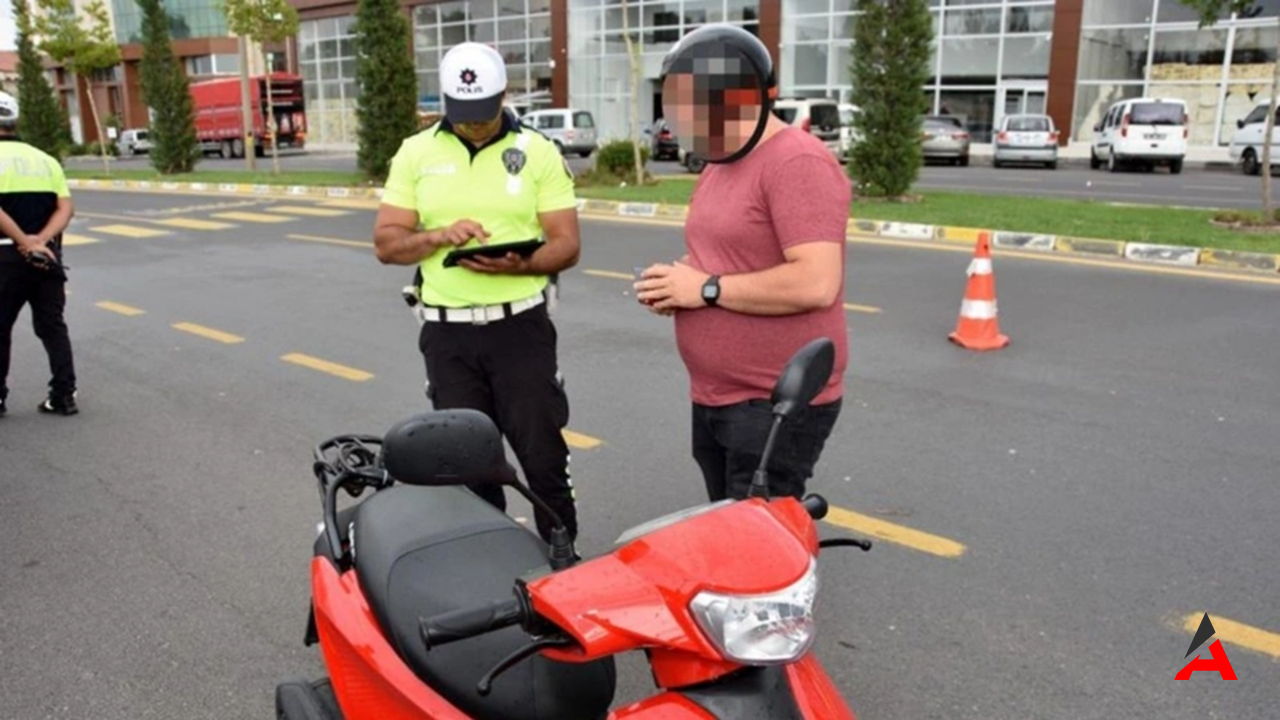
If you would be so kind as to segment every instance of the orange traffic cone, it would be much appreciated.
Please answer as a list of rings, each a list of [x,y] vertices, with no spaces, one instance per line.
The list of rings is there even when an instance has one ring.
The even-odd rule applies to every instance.
[[[969,278],[965,296],[960,310],[957,328],[949,337],[952,342],[967,349],[981,351],[997,350],[1006,347],[1010,341],[1008,337],[1000,333],[998,318],[994,276],[990,251],[990,233],[983,232],[979,234],[974,256],[967,271]]]

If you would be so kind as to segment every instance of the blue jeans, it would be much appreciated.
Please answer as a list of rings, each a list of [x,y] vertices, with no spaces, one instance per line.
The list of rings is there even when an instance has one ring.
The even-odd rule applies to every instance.
[[[721,407],[711,407],[694,404],[692,409],[693,433],[693,456],[703,472],[709,499],[715,501],[728,498],[741,499],[747,497],[754,472],[758,466],[773,422],[772,404],[765,400],[752,401]],[[805,407],[780,426],[773,453],[767,468],[770,497],[803,497],[807,483],[840,414],[842,400]]]

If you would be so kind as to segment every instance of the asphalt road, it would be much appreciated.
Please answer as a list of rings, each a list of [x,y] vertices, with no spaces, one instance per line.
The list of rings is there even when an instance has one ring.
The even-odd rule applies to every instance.
[[[823,554],[818,654],[861,718],[879,720],[1159,717],[1273,719],[1280,658],[1223,638],[1238,682],[1200,675],[1176,683],[1192,633],[1182,623],[1207,610],[1222,634],[1230,621],[1280,633],[1280,576],[1275,571],[1280,375],[1280,285],[1000,256],[996,258],[1001,324],[1014,343],[997,354],[975,355],[947,343],[965,287],[966,253],[880,242],[850,244],[847,293],[852,361],[844,413],[810,487],[842,508],[963,545],[959,557],[881,540],[873,551]],[[0,565],[0,714],[16,719],[270,718],[274,684],[285,676],[321,674],[317,651],[302,647],[309,553],[320,506],[309,469],[311,446],[338,432],[380,432],[425,406],[415,324],[397,295],[411,271],[378,266],[367,246],[369,211],[288,201],[81,192],[73,231],[82,243],[68,249],[72,280],[68,312],[80,375],[80,416],[68,419],[35,414],[46,380],[44,359],[24,313],[16,329],[9,416],[0,421],[0,523],[8,543]],[[680,252],[677,229],[586,221],[583,263],[568,275],[558,324],[575,430],[603,442],[573,454],[586,554],[602,553],[630,525],[701,501],[700,480],[688,452],[686,386],[667,320],[640,311],[618,273]],[[623,662],[619,704],[644,696],[650,686],[642,662]],[[354,381],[281,360],[296,352],[370,373]],[[193,220],[232,226],[192,230]],[[743,552],[768,552],[742,539]],[[850,534],[826,523],[824,535]]]
[[[1235,172],[1188,167],[1181,175],[1173,176],[1164,169],[1147,172],[1140,170],[1123,170],[1116,174],[1084,167],[1065,165],[1054,171],[1033,167],[1010,167],[995,169],[976,156],[973,165],[963,168],[931,164],[922,169],[916,188],[922,190],[947,190],[1021,196],[1196,207],[1256,209],[1260,206],[1261,180]],[[287,170],[355,170],[355,156],[351,153],[312,152],[290,152],[282,155],[282,167]],[[225,160],[210,155],[199,166],[205,170],[240,170],[245,168],[245,160]],[[684,170],[678,163],[666,161],[650,163],[651,172],[663,175],[684,174]],[[574,157],[568,160],[576,173],[588,169],[594,160]],[[119,160],[118,167],[148,167],[145,157]],[[271,168],[270,157],[257,160],[259,170]],[[76,166],[93,167],[94,161],[73,159]],[[1280,181],[1272,192],[1280,199]]]

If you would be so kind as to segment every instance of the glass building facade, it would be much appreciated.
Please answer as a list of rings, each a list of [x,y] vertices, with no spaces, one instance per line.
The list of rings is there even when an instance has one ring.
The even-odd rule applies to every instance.
[[[1238,120],[1251,112],[1255,99],[1269,97],[1276,56],[1276,16],[1280,8],[1280,0],[1258,0],[1247,18],[1224,14],[1213,28],[1199,29],[1197,14],[1176,0],[1085,0],[1074,111],[1073,141],[1091,141],[1093,127],[1114,101],[1146,95],[1186,100],[1190,119],[1190,143],[1194,145],[1228,145]]]
[[[170,31],[173,39],[217,37],[228,36],[227,23],[219,0],[165,0],[164,8],[170,19]],[[137,43],[142,41],[142,13],[135,0],[110,0],[117,40],[121,44]]]
[[[552,75],[550,0],[456,0],[451,2],[417,6],[413,13],[414,48],[419,88],[419,107],[425,111],[438,111],[442,108],[438,77],[440,58],[451,47],[462,42],[471,41],[493,45],[504,58],[508,75],[508,99],[513,105],[538,106],[549,104]]]
[[[569,0],[568,37],[569,73],[569,103],[571,107],[592,112],[601,138],[626,137],[630,121],[630,98],[634,85],[623,31],[624,23],[621,0]],[[632,33],[633,42],[639,42],[642,60],[641,79],[635,88],[640,100],[640,125],[645,129],[661,114],[660,89],[657,81],[662,58],[682,35],[704,23],[731,22],[758,33],[758,6],[755,0],[668,0],[664,2],[629,2],[626,22]]]
[[[1093,126],[1114,100],[1145,95],[1181,98],[1189,104],[1192,145],[1227,145],[1238,119],[1250,113],[1255,100],[1268,94],[1274,65],[1280,0],[1256,0],[1246,18],[1225,14],[1216,27],[1200,30],[1197,15],[1178,0],[930,0],[935,37],[925,92],[931,112],[960,117],[977,143],[991,142],[993,126],[1007,113],[1051,112],[1072,142],[1090,142]],[[662,57],[683,34],[705,23],[730,22],[777,41],[779,91],[782,95],[850,100],[850,54],[858,16],[854,0],[628,0],[627,22],[641,51],[640,80],[634,83],[623,35],[623,0],[566,0],[564,68],[557,74],[553,49],[551,0],[454,0],[416,5],[411,10],[420,108],[431,112],[441,108],[437,75],[441,55],[452,45],[469,40],[493,44],[508,61],[511,102],[524,109],[549,106],[553,95],[571,107],[592,112],[603,140],[628,135],[631,94],[639,96],[641,126],[647,127],[662,114],[658,76]],[[299,71],[307,78],[314,144],[354,144],[356,88],[352,38],[355,4],[347,17],[305,20],[298,41]],[[1083,17],[1080,26],[1055,28],[1058,17]],[[127,0],[113,0],[122,10],[116,25],[121,33],[131,26],[122,11]],[[773,27],[761,28],[761,14],[772,16]],[[1068,42],[1053,44],[1056,34],[1066,34]],[[567,87],[553,86],[553,78],[567,79]]]
[[[308,120],[308,144],[327,146],[347,146],[356,144],[358,130],[356,114],[358,91],[356,79],[356,52],[352,28],[355,23],[355,15],[336,17],[301,22],[298,37],[298,69],[304,81]]]

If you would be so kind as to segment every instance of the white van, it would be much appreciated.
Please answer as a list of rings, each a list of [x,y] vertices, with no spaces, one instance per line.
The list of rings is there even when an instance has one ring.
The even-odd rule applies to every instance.
[[[1091,168],[1096,169],[1105,164],[1111,172],[1116,172],[1123,164],[1136,164],[1148,166],[1165,165],[1174,174],[1181,173],[1187,149],[1189,132],[1188,114],[1185,100],[1170,98],[1136,98],[1114,103],[1101,122],[1094,126],[1090,163]]]
[[[1237,120],[1237,132],[1233,135],[1229,149],[1229,155],[1233,163],[1238,163],[1245,174],[1256,175],[1260,173],[1267,113],[1270,105],[1270,99],[1259,99],[1252,112],[1244,118]],[[1280,122],[1276,122],[1272,135],[1271,163],[1273,168],[1280,162]]]
[[[520,117],[521,123],[535,129],[553,141],[563,154],[575,153],[585,158],[590,156],[597,147],[597,133],[593,116],[589,111],[574,109],[533,110]]]

